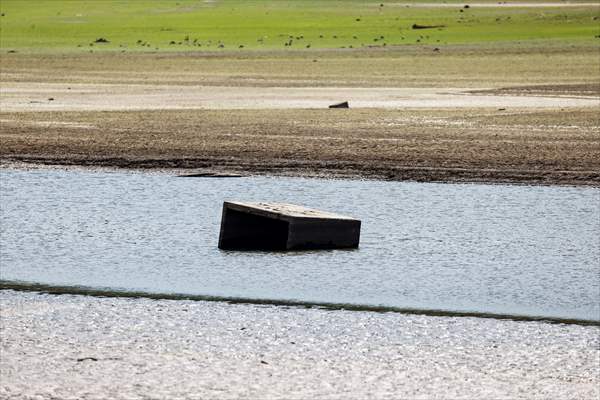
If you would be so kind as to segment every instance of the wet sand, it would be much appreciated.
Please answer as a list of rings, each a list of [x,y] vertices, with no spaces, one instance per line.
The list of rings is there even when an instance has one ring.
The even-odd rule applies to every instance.
[[[483,319],[417,316],[388,313],[358,312],[203,302],[102,298],[0,291],[1,320],[0,397],[34,398],[254,398],[527,398],[595,399],[600,395],[598,368],[600,357],[599,327]]]

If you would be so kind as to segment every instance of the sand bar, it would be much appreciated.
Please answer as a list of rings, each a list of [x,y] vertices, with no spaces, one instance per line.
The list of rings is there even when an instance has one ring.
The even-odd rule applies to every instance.
[[[185,301],[103,298],[0,291],[0,304],[2,309],[0,345],[0,397],[73,398],[264,398],[532,398],[593,399],[600,395],[600,377],[598,373],[600,336],[598,327],[487,319],[416,316],[388,313],[359,312]]]

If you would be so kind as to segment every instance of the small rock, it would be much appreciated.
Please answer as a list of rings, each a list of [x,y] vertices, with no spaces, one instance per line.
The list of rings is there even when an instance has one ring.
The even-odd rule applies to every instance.
[[[98,359],[94,357],[85,357],[81,358],[79,358],[78,357],[77,362],[87,361],[86,360],[94,361],[98,361]]]
[[[346,102],[337,103],[329,106],[329,108],[349,108],[349,104],[348,101],[344,101]]]

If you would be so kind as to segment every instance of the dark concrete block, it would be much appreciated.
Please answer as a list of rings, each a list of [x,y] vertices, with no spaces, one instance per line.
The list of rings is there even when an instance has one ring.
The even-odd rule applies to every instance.
[[[254,203],[224,202],[219,241],[219,249],[258,250],[326,249],[337,248],[356,248],[359,244],[361,222],[353,218],[294,205],[277,203]]]

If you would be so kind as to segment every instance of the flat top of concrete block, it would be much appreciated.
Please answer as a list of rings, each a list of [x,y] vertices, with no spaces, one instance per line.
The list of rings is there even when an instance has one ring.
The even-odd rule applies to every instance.
[[[328,212],[313,209],[291,204],[281,203],[267,203],[265,202],[251,203],[227,201],[225,204],[233,209],[250,211],[254,213],[269,216],[275,216],[282,219],[286,217],[293,218],[333,219],[338,220],[353,220],[358,221],[357,219],[350,217]]]

